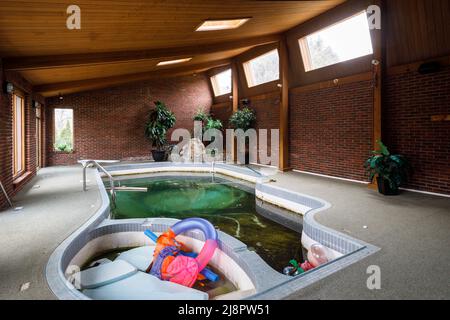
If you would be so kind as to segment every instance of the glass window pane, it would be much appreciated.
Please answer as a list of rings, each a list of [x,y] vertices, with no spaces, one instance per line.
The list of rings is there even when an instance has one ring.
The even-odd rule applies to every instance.
[[[62,151],[69,152],[73,150],[73,109],[54,109],[55,140],[55,144],[54,146],[57,151]]]
[[[308,36],[299,40],[306,71],[310,71],[371,54],[373,53],[372,43],[369,28],[366,12],[363,12],[359,14]]]
[[[230,93],[231,91],[231,69],[222,72],[218,74],[211,77],[211,80],[215,96],[218,96]]]
[[[246,75],[248,86],[251,87],[259,85],[265,83],[277,80],[279,79],[279,61],[278,50],[276,49],[249,61],[245,63],[244,68]]]
[[[15,96],[15,106],[14,129],[14,138],[15,142],[14,151],[14,161],[15,167],[14,174],[20,173],[23,169],[23,148],[24,144],[23,139],[24,139],[23,130],[23,99],[19,96]]]

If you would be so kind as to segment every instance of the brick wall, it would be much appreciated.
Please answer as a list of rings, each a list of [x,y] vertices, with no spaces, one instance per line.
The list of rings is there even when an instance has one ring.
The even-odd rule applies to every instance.
[[[441,72],[428,75],[421,75],[415,72],[388,76],[385,87],[385,107],[383,111],[383,134],[385,142],[392,152],[403,154],[410,160],[414,170],[407,187],[415,189],[441,193],[450,194],[450,122],[446,121],[440,122],[431,122],[431,117],[435,115],[450,115],[450,68],[448,67]]]
[[[371,81],[352,83],[330,88],[299,93],[291,93],[290,98],[289,130],[290,138],[289,150],[290,160],[290,166],[294,169],[350,179],[367,181],[363,165],[372,150],[373,104],[373,92]]]
[[[272,152],[271,148],[271,144],[270,129],[279,129],[279,118],[280,96],[279,93],[269,94],[261,97],[249,98],[251,107],[255,112],[256,118],[255,129],[267,129],[268,138],[267,139],[267,154],[270,156]],[[279,152],[277,148],[276,150],[272,150],[275,154]],[[258,162],[262,162],[261,161],[258,156]]]
[[[0,179],[4,185],[9,195],[13,195],[12,172],[12,114],[11,110],[10,99],[8,95],[4,93],[4,76],[1,61],[0,62],[0,82],[2,86],[0,94],[0,146],[1,150],[0,155]],[[7,204],[3,194],[0,194],[0,208],[4,208]]]
[[[144,137],[144,127],[148,113],[154,106],[153,101],[162,100],[175,113],[177,120],[175,128],[185,128],[191,130],[193,126],[192,118],[200,105],[208,111],[212,103],[212,99],[207,78],[202,74],[173,79],[162,79],[157,81],[134,84],[112,88],[68,95],[62,101],[56,97],[47,99],[47,165],[56,165],[73,164],[79,159],[150,159],[151,143]],[[74,153],[67,154],[53,151],[54,128],[53,113],[54,108],[74,108]]]
[[[19,191],[36,175],[36,122],[35,111],[31,106],[34,98],[31,85],[16,73],[12,72],[8,73],[3,72],[2,64],[0,59],[0,82],[2,86],[0,93],[0,146],[1,150],[0,155],[0,178],[8,194],[11,198]],[[25,96],[24,106],[25,114],[25,172],[22,179],[18,182],[13,182],[13,111],[13,94],[5,94],[3,86],[6,81],[13,83],[15,87],[21,90]],[[7,202],[2,192],[0,192],[0,210],[8,206]]]
[[[211,111],[210,111],[213,118],[221,120],[222,123],[225,129],[229,127],[229,119],[232,114],[232,106],[230,102],[224,102],[226,103],[221,103],[212,105],[211,107]]]

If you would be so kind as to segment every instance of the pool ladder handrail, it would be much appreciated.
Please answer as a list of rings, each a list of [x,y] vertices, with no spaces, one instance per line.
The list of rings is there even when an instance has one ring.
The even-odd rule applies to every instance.
[[[94,160],[89,160],[84,163],[83,172],[83,191],[87,191],[87,187],[86,170],[90,165],[94,166],[98,169],[102,171],[108,178],[110,183],[110,190],[112,202],[113,205],[115,205],[116,195],[115,185],[115,181],[111,174],[102,166],[96,161]]]
[[[4,187],[3,183],[0,180],[0,186],[3,193],[7,201],[11,208],[13,208],[14,207],[12,202],[5,188]]]

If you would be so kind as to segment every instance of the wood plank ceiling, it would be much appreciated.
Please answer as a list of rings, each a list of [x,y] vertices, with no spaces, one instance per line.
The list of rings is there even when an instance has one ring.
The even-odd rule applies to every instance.
[[[18,71],[45,96],[64,94],[97,88],[96,81],[111,85],[164,75],[203,71],[228,62],[233,57],[255,46],[277,41],[279,34],[336,6],[346,0],[310,1],[230,1],[202,0],[136,1],[114,0],[110,1],[92,0],[36,0],[32,1],[2,0],[0,4],[0,56],[4,60],[4,69]],[[252,17],[249,21],[237,30],[194,32],[195,28],[206,19],[222,19]],[[75,4],[81,8],[81,30],[70,30],[66,28],[67,6]],[[191,61],[181,64],[159,67],[155,66],[159,61],[173,59],[181,57],[193,57]],[[115,79],[110,84],[103,79]]]

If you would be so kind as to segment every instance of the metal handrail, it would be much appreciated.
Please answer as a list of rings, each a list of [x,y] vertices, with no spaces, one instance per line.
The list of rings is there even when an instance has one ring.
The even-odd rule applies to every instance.
[[[105,174],[106,174],[109,179],[110,184],[110,188],[111,196],[114,203],[115,201],[116,196],[115,187],[115,183],[114,179],[110,173],[102,166],[96,161],[94,160],[89,160],[84,163],[83,172],[83,191],[87,191],[86,168],[90,165],[92,165],[99,169]]]
[[[12,202],[5,189],[2,182],[0,180],[0,186],[6,199],[12,209],[14,207]]]

